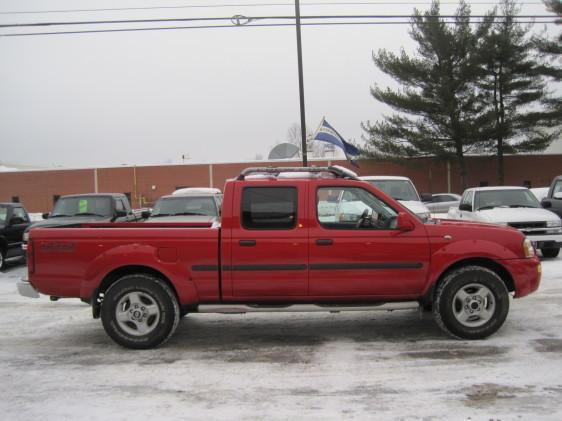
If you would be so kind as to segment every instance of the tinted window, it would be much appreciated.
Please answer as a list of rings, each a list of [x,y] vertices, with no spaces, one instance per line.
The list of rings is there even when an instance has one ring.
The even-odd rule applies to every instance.
[[[242,200],[242,225],[248,229],[290,229],[295,227],[297,218],[297,189],[294,187],[251,187],[244,189]]]
[[[125,208],[123,203],[121,199],[117,199],[115,204],[117,212],[118,211],[125,211]]]
[[[161,216],[186,215],[195,215],[218,216],[217,209],[213,197],[205,196],[175,196],[162,198],[157,201],[152,212],[152,217]]]
[[[98,196],[94,197],[90,196],[80,196],[78,197],[68,197],[59,199],[56,204],[51,217],[62,216],[87,215],[112,216],[112,206],[110,197]]]
[[[15,217],[20,218],[24,221],[29,222],[28,216],[27,215],[23,208],[19,208],[17,207],[13,209],[13,213],[12,217]]]
[[[339,229],[395,229],[397,212],[368,191],[361,188],[351,187],[327,187],[325,188],[319,188],[317,194],[317,213],[320,224],[326,228]]]
[[[7,217],[8,209],[6,206],[0,206],[0,222],[4,223],[5,222]]]
[[[396,200],[411,201],[420,201],[419,197],[410,180],[371,180],[370,183],[377,187]]]

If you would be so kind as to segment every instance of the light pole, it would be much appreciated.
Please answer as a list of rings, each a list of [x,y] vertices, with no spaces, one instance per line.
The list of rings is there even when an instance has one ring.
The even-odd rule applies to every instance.
[[[295,11],[296,25],[297,45],[298,66],[299,88],[300,105],[301,133],[301,138],[302,158],[303,166],[307,167],[307,155],[306,132],[305,112],[304,95],[303,70],[302,59],[301,33],[300,14],[300,7],[299,0],[295,0]]]

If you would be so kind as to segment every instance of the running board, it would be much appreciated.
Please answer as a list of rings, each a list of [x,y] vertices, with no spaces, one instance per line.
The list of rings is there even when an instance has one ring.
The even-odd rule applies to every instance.
[[[419,303],[416,301],[408,302],[397,302],[363,305],[330,305],[298,304],[281,306],[275,305],[255,305],[233,304],[205,304],[199,305],[197,309],[199,313],[212,313],[235,314],[239,314],[255,312],[330,312],[353,311],[383,311],[406,310],[415,310],[419,309]]]

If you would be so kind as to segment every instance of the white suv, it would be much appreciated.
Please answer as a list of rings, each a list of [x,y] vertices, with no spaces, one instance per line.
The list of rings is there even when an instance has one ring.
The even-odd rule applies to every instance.
[[[387,194],[402,204],[417,215],[423,221],[427,221],[430,217],[430,213],[427,207],[423,204],[417,191],[411,180],[407,177],[399,176],[364,176],[359,179],[367,181]]]

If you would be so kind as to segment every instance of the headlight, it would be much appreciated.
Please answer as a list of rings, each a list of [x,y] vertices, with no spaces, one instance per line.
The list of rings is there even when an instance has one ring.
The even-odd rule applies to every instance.
[[[562,225],[562,220],[553,220],[551,221],[547,221],[546,223],[546,227],[551,228],[561,227]]]
[[[28,242],[29,240],[29,231],[25,232],[24,232],[23,236],[23,240],[24,242]]]
[[[535,250],[530,240],[529,239],[525,239],[523,243],[523,252],[525,257],[527,258],[534,257],[535,255]]]

